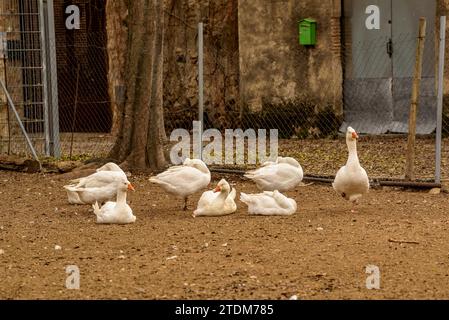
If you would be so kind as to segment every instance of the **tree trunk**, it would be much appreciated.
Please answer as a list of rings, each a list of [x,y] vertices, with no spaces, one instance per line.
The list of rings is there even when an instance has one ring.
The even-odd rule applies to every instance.
[[[126,1],[128,12],[128,33],[127,42],[121,45],[126,47],[125,88],[123,110],[119,120],[117,140],[109,156],[125,164],[128,168],[139,169],[150,168],[154,170],[164,167],[166,163],[163,151],[163,146],[165,137],[163,115],[162,86],[163,46],[163,0]]]
[[[106,20],[107,42],[108,66],[108,82],[109,94],[111,101],[111,112],[113,116],[111,133],[116,136],[120,129],[120,117],[123,112],[125,99],[124,93],[125,83],[125,75],[127,39],[128,34],[127,21],[128,9],[125,0],[110,0],[106,2]]]

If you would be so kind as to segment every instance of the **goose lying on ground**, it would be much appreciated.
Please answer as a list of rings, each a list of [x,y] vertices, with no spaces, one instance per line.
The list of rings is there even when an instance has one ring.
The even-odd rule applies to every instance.
[[[98,202],[92,205],[95,214],[97,218],[97,223],[114,224],[124,224],[131,223],[135,222],[136,218],[133,214],[132,210],[126,201],[127,190],[134,190],[134,188],[130,182],[126,179],[121,178],[117,180],[114,184],[117,191],[117,197],[115,202],[111,201],[106,202],[100,209]]]
[[[284,195],[276,190],[272,192],[270,191],[264,191],[263,193],[255,194],[249,194],[241,193],[240,198],[241,201],[248,205],[248,210],[249,214],[260,215],[291,215],[295,213],[297,209],[297,205],[294,199],[289,198]]]
[[[231,192],[231,188],[229,184],[225,179],[221,179],[214,190],[204,192],[199,200],[197,208],[193,213],[193,217],[202,216],[216,216],[227,215],[235,212],[237,208],[235,201],[236,193],[235,187]]]
[[[159,185],[167,192],[170,194],[183,198],[184,202],[183,210],[187,210],[187,197],[207,187],[210,182],[211,177],[209,169],[203,161],[198,159],[192,159],[186,158],[182,165],[170,167],[170,168],[154,177],[152,177],[148,180]]]
[[[358,136],[356,132],[352,127],[348,127],[346,134],[346,142],[348,149],[348,159],[346,165],[339,169],[332,185],[335,191],[345,199],[356,205],[361,197],[369,191],[369,180],[366,171],[361,166],[358,159],[356,143]]]
[[[276,162],[265,162],[262,167],[245,173],[245,177],[255,182],[259,189],[265,191],[272,191],[277,190],[281,192],[290,190],[297,186],[303,180],[303,171],[301,166],[295,158],[287,157],[278,157]]]

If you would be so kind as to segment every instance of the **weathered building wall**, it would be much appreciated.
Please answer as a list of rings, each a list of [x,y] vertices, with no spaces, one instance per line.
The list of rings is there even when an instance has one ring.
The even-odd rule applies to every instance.
[[[18,41],[20,41],[20,33],[16,32],[20,30],[20,14],[18,2],[0,3],[0,30],[3,34],[4,39],[1,39],[5,42],[9,41],[16,51],[9,53],[9,58],[5,51],[0,58],[0,78],[9,89],[9,95],[16,104],[23,104],[23,81],[21,68],[22,66],[22,61],[17,51],[18,47]],[[10,143],[9,138],[20,133],[18,124],[9,108],[6,96],[0,87],[0,154],[9,151]],[[23,107],[17,105],[17,111],[22,118],[23,115]]]
[[[449,17],[449,0],[437,0],[437,13],[436,11],[437,19],[434,20],[436,24],[435,31],[436,29],[435,36],[435,42],[437,47],[435,52],[437,57],[436,61],[438,64],[438,56],[439,52],[438,45],[439,47],[440,20],[439,16],[444,16]],[[445,64],[444,73],[444,93],[449,95],[449,55],[446,50],[449,49],[449,46],[446,44]],[[449,41],[449,20],[446,23],[446,43],[448,39]],[[437,76],[438,74],[437,70],[436,72]]]
[[[164,95],[165,119],[169,128],[186,127],[191,127],[192,121],[198,117],[198,70],[197,25],[201,20],[204,24],[204,98],[206,126],[212,126],[218,128],[230,126],[238,112],[239,51],[238,45],[237,0],[219,0],[201,1],[183,0],[179,1],[166,0],[164,54]]]
[[[274,104],[281,101],[299,101],[303,99],[312,97],[323,105],[332,104],[337,113],[341,113],[342,79],[340,52],[340,1],[327,0],[323,1],[299,0],[256,0],[252,1],[239,1],[239,17],[240,83],[240,91],[242,100],[254,111],[260,110],[264,102]],[[299,45],[298,36],[298,20],[309,17],[317,20],[317,45],[313,47],[306,47]]]
[[[449,55],[448,51],[449,47],[448,43],[449,37],[449,21],[446,21],[446,44],[445,57],[444,80],[444,86],[443,109],[443,126],[445,127],[443,131],[447,132],[449,124]],[[439,51],[438,47],[439,45],[440,21],[439,17],[444,16],[449,17],[449,0],[437,0],[437,11],[436,27],[435,42],[437,47],[436,52],[437,60],[436,58],[436,63],[438,63],[438,55]],[[436,67],[436,75],[438,76],[438,70]]]
[[[205,113],[208,126],[225,127],[239,125],[238,118],[241,106],[248,105],[252,111],[261,110],[262,106],[290,103],[293,107],[302,108],[300,102],[310,101],[319,107],[331,106],[334,117],[342,116],[342,93],[343,89],[341,35],[341,0],[278,0],[226,1],[166,0],[164,22],[165,28],[164,51],[164,103],[167,128],[188,127],[197,116],[198,100],[197,57],[197,23],[202,20],[205,24]],[[117,17],[111,15],[121,12],[120,5],[120,1],[108,1],[108,8],[114,8],[108,16],[108,35],[110,96],[115,110],[120,92],[116,92],[122,82],[124,57],[120,52],[126,50],[126,12]],[[315,18],[317,22],[317,45],[313,47],[300,46],[298,42],[298,20],[308,17]],[[449,0],[437,0],[437,16],[449,14]],[[449,55],[447,53],[445,71],[445,94],[449,94]]]

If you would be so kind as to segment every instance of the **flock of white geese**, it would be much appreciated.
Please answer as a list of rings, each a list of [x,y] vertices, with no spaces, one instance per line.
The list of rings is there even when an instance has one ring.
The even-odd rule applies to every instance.
[[[74,204],[91,204],[97,219],[97,223],[118,224],[135,223],[136,218],[126,200],[127,190],[134,190],[133,186],[128,180],[127,176],[117,164],[110,162],[99,168],[94,174],[71,181],[70,185],[65,185],[69,203]],[[260,215],[293,215],[297,209],[296,201],[281,193],[292,189],[299,185],[303,178],[303,170],[298,161],[290,157],[278,157],[275,162],[264,162],[260,168],[245,173],[245,177],[253,181],[262,192],[257,194],[240,193],[240,200],[247,205],[249,214]],[[183,199],[183,209],[187,211],[187,197],[205,188],[209,185],[211,178],[210,171],[204,162],[198,159],[192,159],[186,158],[182,165],[171,167],[165,171],[149,179],[170,194]],[[369,190],[369,180],[366,172],[360,165],[356,148],[357,132],[349,126],[346,133],[346,142],[348,149],[348,158],[346,164],[338,170],[332,185],[336,192],[345,199],[357,204],[359,198]],[[196,210],[193,211],[193,217],[202,216],[220,216],[232,214],[237,210],[236,199],[236,189],[231,187],[225,179],[221,179],[213,190],[205,191],[199,199]]]

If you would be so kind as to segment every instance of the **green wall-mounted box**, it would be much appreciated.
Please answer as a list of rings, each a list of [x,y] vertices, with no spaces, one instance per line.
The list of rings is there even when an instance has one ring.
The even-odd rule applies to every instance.
[[[315,45],[316,43],[316,24],[317,26],[316,20],[310,18],[306,18],[299,21],[299,44],[302,45]]]

